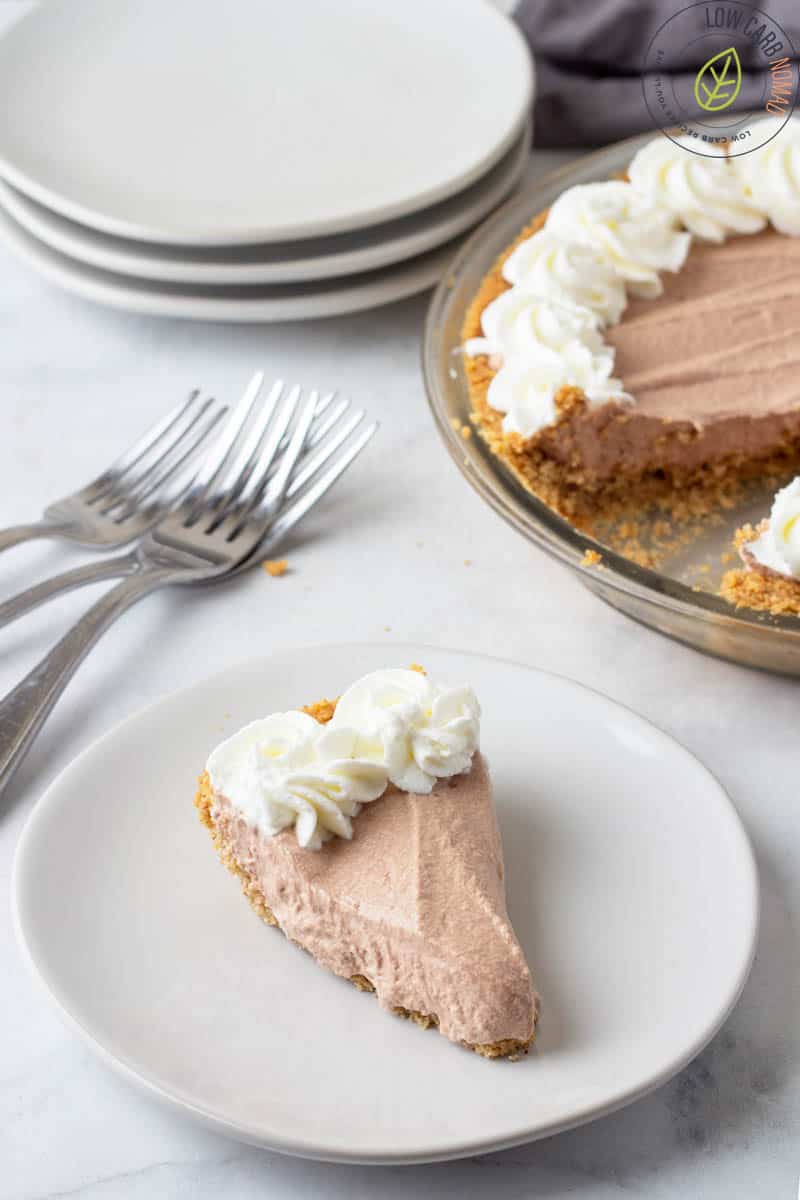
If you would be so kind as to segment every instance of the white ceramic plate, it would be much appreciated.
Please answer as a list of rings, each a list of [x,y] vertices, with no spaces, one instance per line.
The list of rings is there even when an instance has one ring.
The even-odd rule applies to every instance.
[[[186,319],[243,323],[289,321],[331,316],[376,307],[423,291],[437,283],[457,249],[459,239],[400,265],[312,284],[219,286],[165,283],[132,278],[84,265],[48,247],[22,229],[0,206],[0,240],[47,279],[73,293],[105,306],[151,315]]]
[[[756,940],[758,887],[753,855],[739,819],[719,784],[685,749],[632,712],[570,681],[493,659],[423,648],[350,645],[289,651],[241,666],[162,701],[119,726],[75,761],[41,798],[22,835],[15,864],[15,920],[26,955],[60,1011],[105,1061],[131,1079],[222,1133],[284,1152],[333,1160],[400,1163],[470,1155],[550,1134],[609,1112],[662,1083],[696,1054],[724,1021],[745,983]],[[380,1010],[375,1000],[317,967],[311,958],[257,919],[216,857],[191,802],[209,748],[249,719],[334,694],[368,670],[420,660],[440,679],[472,682],[484,709],[482,744],[491,764],[506,856],[508,908],[544,1000],[537,1049],[521,1063],[488,1062]]]
[[[33,198],[75,220],[116,235],[192,245],[274,241],[331,234],[386,221],[438,202],[484,175],[515,142],[531,108],[532,73],[528,48],[516,26],[485,0],[408,0],[390,7],[370,0],[294,0],[288,5],[257,0],[138,0],[135,4],[109,5],[106,0],[70,0],[69,4],[42,4],[0,40],[0,174]]]
[[[412,258],[446,242],[473,225],[505,199],[519,181],[528,159],[531,132],[528,124],[522,136],[496,166],[464,192],[420,212],[355,234],[343,234],[330,238],[239,247],[195,249],[121,239],[69,220],[0,180],[0,203],[19,225],[45,245],[81,263],[141,279],[194,284],[281,284],[318,280],[372,270]]]

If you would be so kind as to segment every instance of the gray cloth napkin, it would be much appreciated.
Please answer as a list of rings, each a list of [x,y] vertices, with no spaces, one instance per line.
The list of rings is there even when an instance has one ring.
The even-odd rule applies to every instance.
[[[683,6],[678,0],[521,0],[514,14],[533,51],[537,70],[534,133],[537,146],[558,147],[602,145],[654,127],[643,98],[641,72],[646,50],[657,30]],[[800,0],[760,0],[758,8],[781,25],[800,53]],[[763,86],[761,72],[754,69],[755,53],[742,56],[743,77],[737,105],[745,108],[756,103]],[[702,61],[690,62],[683,50],[680,62],[665,62],[664,69],[686,73],[688,67],[700,68]],[[696,17],[699,29],[705,15],[699,6]]]

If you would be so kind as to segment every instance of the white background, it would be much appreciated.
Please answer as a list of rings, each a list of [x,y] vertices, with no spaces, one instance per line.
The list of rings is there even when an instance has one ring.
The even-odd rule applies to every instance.
[[[35,800],[56,773],[97,736],[151,700],[241,659],[297,643],[384,639],[389,662],[395,641],[431,643],[500,655],[570,675],[629,705],[676,736],[704,761],[728,789],[752,836],[761,872],[763,914],[758,956],[742,1000],[724,1030],[694,1064],[652,1096],[592,1126],[514,1151],[455,1164],[410,1168],[359,1168],[302,1163],[214,1137],[155,1105],[106,1072],[59,1023],[27,974],[13,939],[7,898],[0,930],[0,1200],[53,1196],[114,1200],[165,1197],[386,1197],[607,1198],[621,1196],[715,1200],[741,1196],[794,1197],[800,1161],[796,1124],[800,1114],[798,1004],[800,892],[796,865],[800,834],[797,683],[707,659],[633,623],[590,596],[567,571],[535,551],[496,518],[467,487],[438,441],[425,401],[418,364],[425,297],[349,318],[275,327],[227,327],[153,320],[101,310],[46,285],[0,249],[0,526],[35,517],[47,501],[85,481],[195,383],[234,399],[256,367],[312,387],[339,388],[382,420],[380,435],[286,551],[292,570],[279,580],[256,571],[223,588],[196,595],[164,593],[146,600],[107,635],[75,679],[22,770],[0,802],[0,877],[7,883],[18,833]],[[0,691],[13,685],[98,591],[63,599],[0,635]],[[9,551],[0,562],[2,595],[80,557],[51,543]],[[539,172],[560,156],[537,155],[530,170]],[[0,5],[0,25],[21,6]]]

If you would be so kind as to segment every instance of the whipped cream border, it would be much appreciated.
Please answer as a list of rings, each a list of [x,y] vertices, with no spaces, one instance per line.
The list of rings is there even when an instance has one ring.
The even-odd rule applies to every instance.
[[[353,838],[352,820],[364,805],[381,797],[391,783],[401,791],[428,794],[439,780],[468,772],[479,743],[481,709],[471,687],[440,685],[418,670],[386,669],[369,674],[352,684],[339,698],[331,721],[322,724],[303,711],[276,713],[245,726],[214,749],[205,764],[214,792],[226,798],[249,822],[271,837],[292,826],[300,846],[317,851],[331,837]]]
[[[501,268],[510,287],[485,307],[481,315],[482,337],[469,339],[464,345],[466,356],[486,355],[495,372],[487,390],[488,405],[503,414],[502,432],[529,438],[558,420],[557,395],[565,387],[579,388],[591,407],[607,403],[636,404],[613,373],[615,351],[602,337],[603,330],[621,320],[629,294],[655,299],[663,290],[660,273],[682,269],[693,238],[722,243],[728,235],[759,233],[769,223],[781,233],[800,236],[800,114],[790,118],[775,137],[748,155],[731,158],[700,158],[683,147],[690,139],[654,138],[637,151],[629,166],[628,179],[578,185],[565,190],[553,203],[542,228],[516,246]]]

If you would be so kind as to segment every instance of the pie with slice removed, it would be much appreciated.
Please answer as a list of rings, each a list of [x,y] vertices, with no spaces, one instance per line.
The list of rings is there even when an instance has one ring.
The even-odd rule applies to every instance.
[[[730,506],[747,478],[783,475],[800,464],[800,116],[786,122],[753,122],[748,154],[728,147],[723,158],[706,157],[691,138],[656,136],[633,155],[625,177],[568,188],[530,222],[485,277],[466,314],[462,332],[473,422],[491,449],[528,489],[582,529],[597,529],[597,521],[654,507],[681,520]]]

